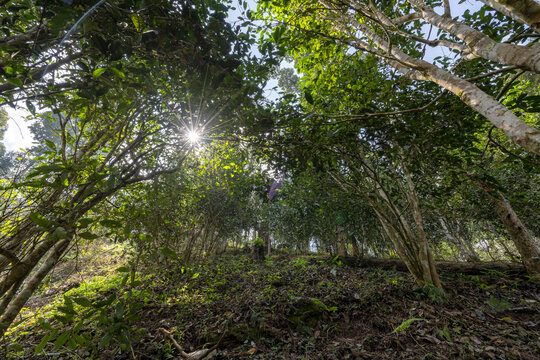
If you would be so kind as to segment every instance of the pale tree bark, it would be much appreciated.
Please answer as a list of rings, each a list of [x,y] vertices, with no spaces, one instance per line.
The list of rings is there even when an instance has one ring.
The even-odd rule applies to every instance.
[[[527,271],[531,275],[540,275],[540,249],[535,239],[521,221],[513,209],[508,201],[501,197],[490,196],[494,209],[504,225],[521,256],[521,259]]]
[[[337,230],[337,252],[339,256],[347,256],[347,251],[345,243],[345,232],[343,227],[338,225]]]
[[[512,18],[521,23],[529,26],[536,31],[540,31],[540,4],[534,0],[478,0],[491,7],[497,11],[507,16]]]
[[[432,81],[456,95],[465,103],[483,116],[506,135],[510,140],[531,152],[540,155],[540,129],[528,125],[497,100],[483,91],[471,82],[457,76],[424,60],[410,56],[388,41],[375,33],[366,23],[358,20],[355,13],[344,11],[341,3],[337,4],[329,0],[321,0],[321,4],[332,15],[328,18],[336,31],[347,35],[350,39],[345,43],[359,50],[371,53],[411,79]],[[516,45],[497,43],[482,33],[452,19],[448,16],[439,16],[422,2],[415,0],[408,0],[420,11],[404,16],[408,19],[416,20],[420,16],[425,20],[459,38],[465,43],[467,49],[476,55],[501,63],[517,65],[540,73],[540,50],[535,48]],[[355,3],[349,2],[349,7],[367,19],[371,16],[377,18],[376,26],[381,27],[387,34],[398,30],[398,35],[404,35],[396,27],[395,22],[400,19],[390,20],[380,11],[373,6],[369,7],[369,13],[362,6]],[[452,43],[459,47],[464,45]]]
[[[536,276],[540,275],[540,248],[536,240],[522,222],[510,204],[501,193],[492,189],[489,185],[470,174],[466,175],[485,192],[489,198],[494,209],[507,231],[515,245],[521,257],[521,259],[527,271],[531,275]]]
[[[435,267],[433,256],[428,244],[424,229],[423,217],[421,212],[418,198],[416,192],[415,185],[409,172],[404,164],[403,164],[402,168],[404,172],[407,185],[407,191],[406,196],[408,197],[412,210],[416,226],[417,239],[420,250],[419,258],[424,269],[423,271],[427,281],[432,281],[435,286],[442,288],[438,274]]]
[[[347,22],[338,25],[339,29],[354,38],[356,34],[350,28],[351,23],[375,44],[378,49],[356,38],[351,41],[351,45],[362,51],[367,51],[379,57],[404,75],[414,80],[430,80],[456,95],[466,104],[482,115],[496,127],[502,131],[514,142],[535,154],[540,155],[540,129],[530,126],[520,119],[496,99],[484,92],[474,84],[426,61],[411,57],[395,47],[390,47],[389,43],[370,30],[367,26],[344,14],[340,14],[341,18]],[[393,56],[390,60],[387,55]]]
[[[431,7],[427,6],[420,0],[408,0],[422,15],[423,19],[430,24],[440,29],[445,31],[463,41],[472,55],[503,64],[515,65],[533,72],[540,73],[540,50],[535,47],[530,47],[505,43],[500,43],[495,41],[483,33],[467,25],[449,17],[438,15]]]
[[[358,242],[357,238],[353,235],[351,235],[350,238],[352,247],[353,255],[353,256],[358,257],[363,257],[363,255],[358,244]]]

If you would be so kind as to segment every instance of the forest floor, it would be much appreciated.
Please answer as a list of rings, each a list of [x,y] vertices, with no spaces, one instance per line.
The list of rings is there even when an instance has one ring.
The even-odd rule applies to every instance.
[[[508,275],[496,270],[481,271],[479,275],[466,275],[441,268],[440,273],[446,294],[443,298],[437,290],[417,288],[408,273],[396,270],[347,266],[338,259],[315,256],[276,255],[259,262],[251,260],[248,255],[230,252],[200,267],[185,268],[179,262],[169,261],[165,271],[144,276],[131,274],[126,266],[116,269],[115,261],[105,263],[111,273],[72,286],[64,295],[57,291],[55,301],[44,291],[33,299],[21,320],[3,341],[0,358],[26,359],[77,358],[112,359],[180,359],[180,353],[173,340],[188,353],[218,344],[209,358],[224,359],[540,359],[540,282],[525,275]]]

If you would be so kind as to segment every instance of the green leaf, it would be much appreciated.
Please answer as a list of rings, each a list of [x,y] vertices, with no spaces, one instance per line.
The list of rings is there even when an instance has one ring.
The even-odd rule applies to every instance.
[[[44,336],[41,341],[39,345],[35,348],[35,354],[37,354],[43,351],[43,350],[49,341],[50,339],[55,338],[59,331],[57,328],[50,333]]]
[[[49,335],[45,335],[42,339],[40,343],[34,350],[35,354],[40,354],[38,353],[42,352],[49,340]]]
[[[413,318],[406,320],[393,330],[392,333],[395,333],[404,331],[408,329],[411,324],[415,321],[426,321],[426,319],[420,318]]]
[[[92,74],[93,77],[96,78],[97,78],[103,74],[106,70],[106,68],[99,68],[95,70],[94,70]]]
[[[54,350],[58,349],[64,345],[68,339],[71,333],[70,331],[66,331],[59,336],[54,343]]]
[[[100,220],[100,224],[105,227],[110,228],[118,228],[122,227],[122,224],[119,222],[115,220],[112,220],[106,219],[101,221]]]
[[[43,318],[39,318],[38,321],[38,322],[43,329],[48,330],[52,330],[52,328],[49,322],[45,321]]]
[[[161,247],[160,250],[166,257],[172,260],[176,260],[178,257],[177,253],[173,250],[167,247]]]
[[[98,238],[99,236],[95,234],[89,233],[91,232],[81,232],[83,233],[79,233],[78,236],[88,240],[92,240]]]
[[[110,67],[110,70],[117,76],[121,78],[126,78],[126,75],[121,71],[113,67]]]
[[[46,145],[53,150],[57,151],[56,150],[56,144],[55,146],[54,142],[51,141],[47,139],[46,138],[45,143]]]
[[[79,305],[85,307],[89,307],[93,304],[92,303],[88,298],[84,297],[77,297],[73,299],[74,302]]]
[[[17,78],[7,78],[7,81],[12,84],[16,86],[21,87],[23,86],[23,83],[21,79]]]
[[[95,221],[91,218],[83,218],[79,220],[78,224],[78,228],[85,228],[89,226],[90,224],[94,222]]]
[[[30,216],[31,221],[40,226],[46,228],[50,227],[50,223],[43,215],[35,213],[31,213]]]
[[[133,13],[130,17],[137,31],[141,31],[142,27],[142,23],[141,19],[138,15],[134,14]]]
[[[310,92],[306,91],[305,90],[304,96],[305,94],[305,98],[308,103],[312,105],[314,104],[314,100]]]
[[[108,333],[106,333],[102,338],[99,343],[98,346],[98,348],[103,348],[108,346],[109,345],[112,338],[112,334]]]
[[[116,294],[111,294],[108,299],[100,301],[92,305],[95,308],[99,308],[110,305],[116,298]]]
[[[90,175],[88,179],[91,181],[98,181],[104,179],[106,176],[107,178],[107,173],[94,173]]]

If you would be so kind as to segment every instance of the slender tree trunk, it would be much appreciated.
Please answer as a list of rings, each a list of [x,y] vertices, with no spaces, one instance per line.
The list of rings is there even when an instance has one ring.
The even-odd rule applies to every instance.
[[[504,198],[492,197],[492,203],[497,214],[503,223],[520,254],[525,267],[530,275],[540,275],[540,249],[534,238],[521,221],[509,203]]]
[[[361,254],[357,239],[354,235],[351,235],[350,238],[353,252],[353,256],[358,257],[363,257]]]
[[[494,190],[484,182],[469,174],[466,174],[472,181],[482,188],[490,199],[494,209],[508,232],[517,249],[520,254],[522,262],[530,275],[540,275],[540,249],[535,239],[526,227],[521,221],[507,200],[498,192]]]
[[[449,227],[443,219],[444,218],[439,218],[440,223],[444,233],[449,242],[454,245],[463,259],[468,262],[478,262],[478,257],[476,254],[470,253],[468,249],[464,245],[461,239],[453,235],[449,228]]]
[[[343,227],[338,225],[337,230],[337,251],[339,256],[347,256],[347,253],[345,241],[345,232]]]
[[[9,304],[3,313],[0,317],[0,338],[2,337],[15,318],[31,296],[35,291],[43,279],[51,270],[67,248],[72,238],[62,240],[55,245],[41,266],[31,277],[25,285],[23,289]]]

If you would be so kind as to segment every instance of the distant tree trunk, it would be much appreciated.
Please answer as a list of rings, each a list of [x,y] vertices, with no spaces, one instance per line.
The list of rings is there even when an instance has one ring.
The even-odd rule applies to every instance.
[[[337,252],[339,256],[347,256],[347,253],[345,241],[345,232],[343,227],[338,225],[337,230]]]
[[[353,252],[353,256],[358,257],[363,257],[363,255],[360,250],[357,239],[354,235],[351,235],[350,238]]]
[[[259,236],[264,242],[264,246],[266,253],[267,256],[269,256],[271,252],[271,247],[270,236],[267,225],[262,222],[261,222],[259,226]]]
[[[454,236],[451,231],[450,228],[443,218],[441,217],[439,220],[446,237],[449,241],[449,242],[455,246],[462,258],[463,258],[468,262],[478,262],[479,258],[474,249],[470,247],[466,247],[464,243],[462,238]]]

